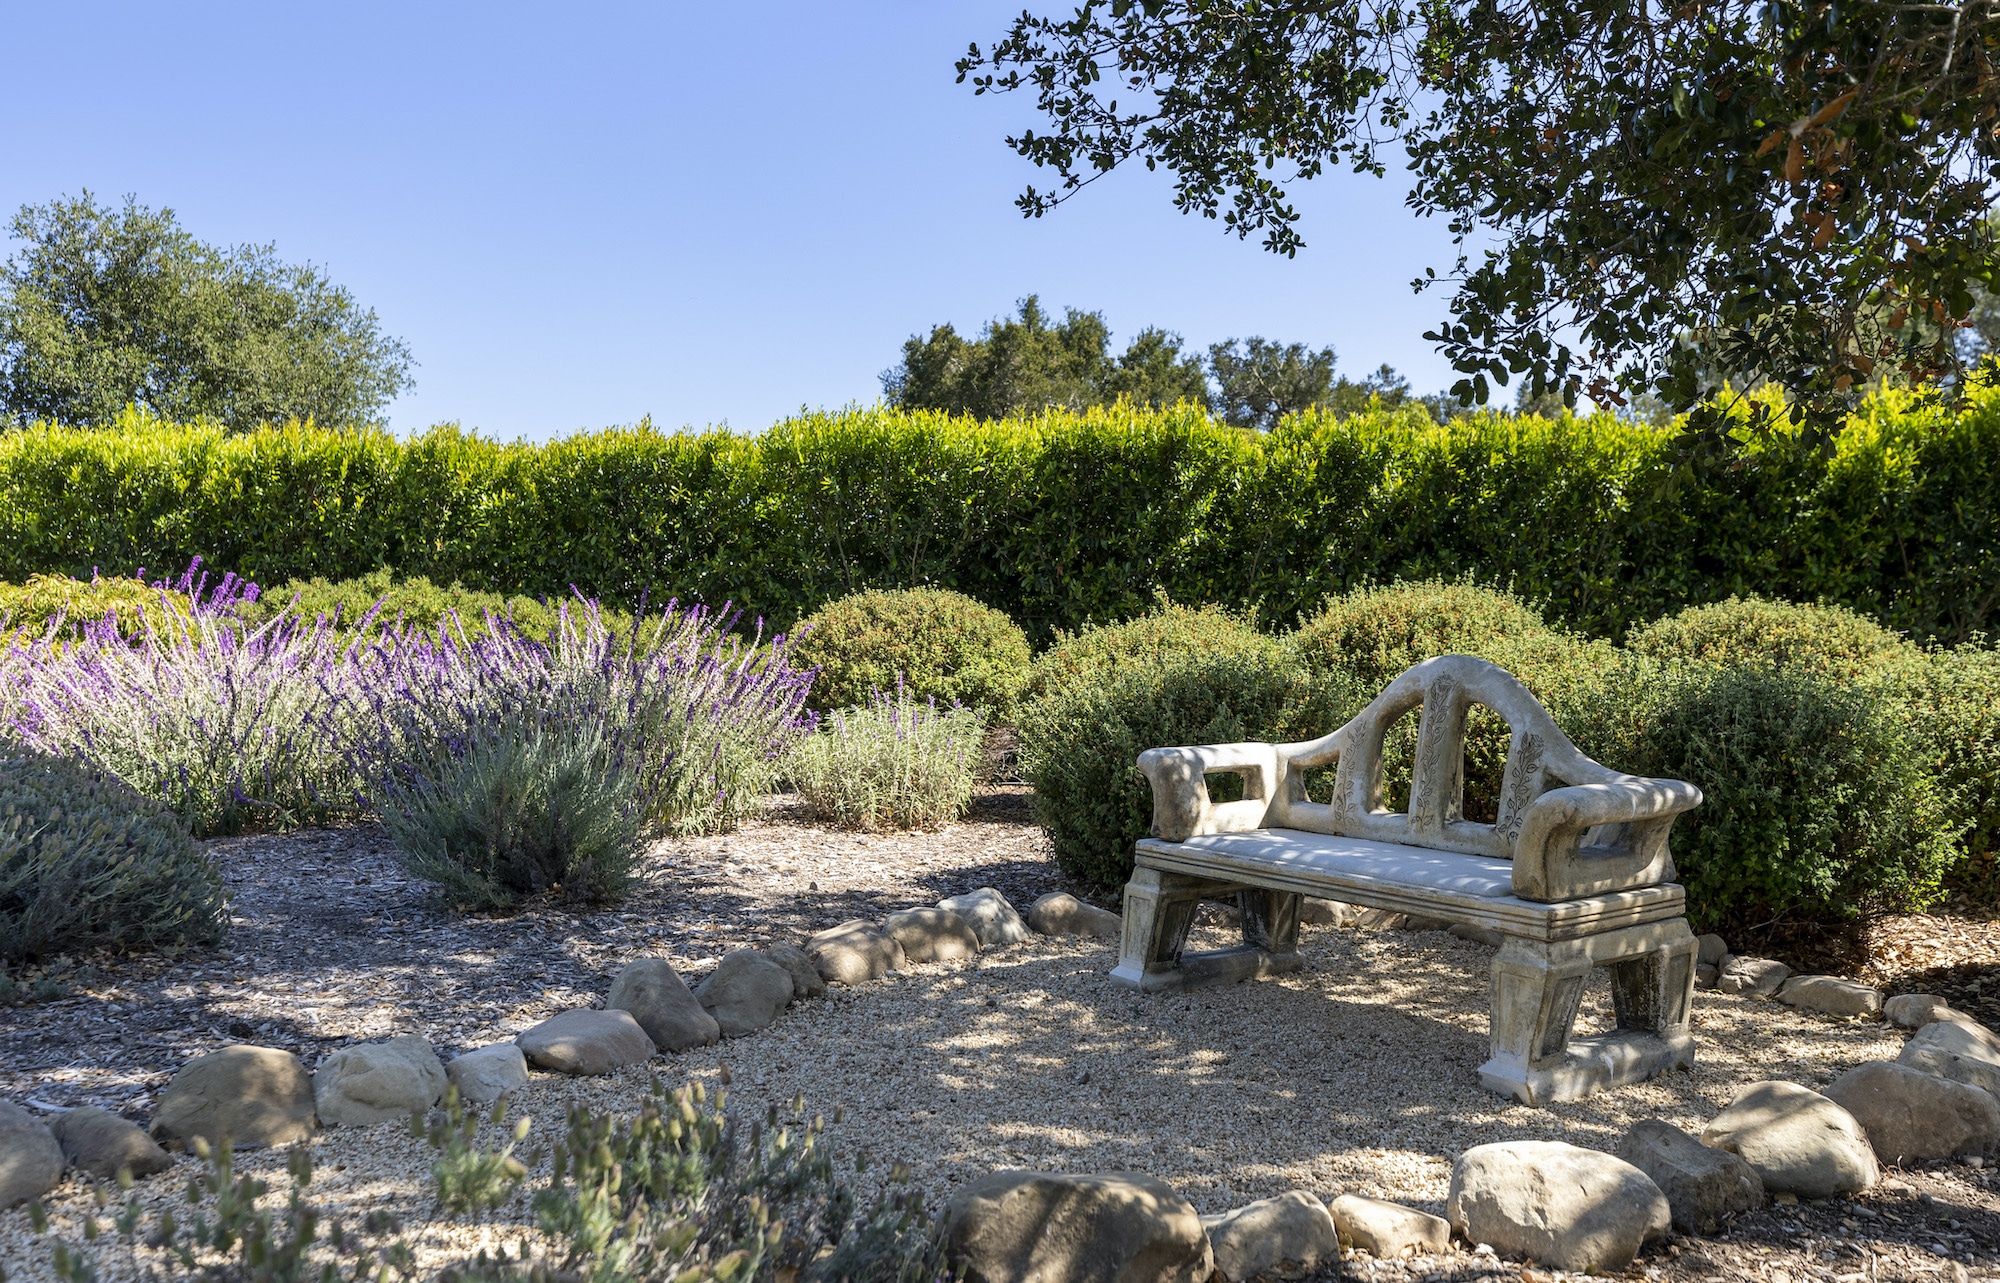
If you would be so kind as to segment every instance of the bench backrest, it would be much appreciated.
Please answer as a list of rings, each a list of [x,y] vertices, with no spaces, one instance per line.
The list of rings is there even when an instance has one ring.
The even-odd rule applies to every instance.
[[[1578,751],[1536,698],[1504,668],[1476,658],[1451,654],[1425,661],[1404,672],[1343,728],[1319,741],[1281,747],[1281,781],[1267,822],[1295,828],[1439,849],[1513,858],[1528,807],[1545,792],[1560,785],[1595,783],[1617,775]],[[1465,737],[1469,713],[1475,703],[1490,709],[1508,724],[1511,735],[1495,823],[1466,821],[1463,811]],[[1386,734],[1404,713],[1422,705],[1408,812],[1386,811],[1382,802],[1383,748]],[[1303,789],[1303,771],[1337,762],[1332,804],[1311,803]]]

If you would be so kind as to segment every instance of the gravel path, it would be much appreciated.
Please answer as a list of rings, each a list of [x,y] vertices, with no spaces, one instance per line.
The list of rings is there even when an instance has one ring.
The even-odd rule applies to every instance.
[[[767,1031],[603,1080],[536,1079],[516,1103],[546,1134],[575,1102],[628,1111],[652,1076],[730,1083],[732,1105],[753,1114],[802,1094],[814,1110],[845,1109],[836,1143],[874,1159],[868,1180],[900,1158],[932,1200],[993,1168],[1140,1169],[1165,1178],[1207,1213],[1293,1188],[1373,1194],[1440,1211],[1453,1155],[1487,1140],[1549,1138],[1609,1150],[1631,1122],[1655,1116],[1696,1131],[1746,1082],[1777,1076],[1818,1087],[1857,1062],[1894,1056],[1902,1038],[1881,1024],[1816,1018],[1763,1000],[1698,994],[1696,1069],[1542,1111],[1507,1103],[1480,1088],[1490,949],[1444,934],[1307,929],[1305,971],[1262,983],[1145,999],[1108,983],[1109,942],[1037,939],[963,964],[935,964],[796,1006]],[[659,846],[643,893],[614,913],[574,914],[546,908],[505,920],[439,913],[372,827],[221,842],[240,919],[224,954],[93,964],[70,1000],[0,1010],[0,1096],[54,1107],[99,1102],[142,1118],[156,1089],[184,1058],[238,1040],[293,1048],[310,1062],[345,1042],[414,1031],[450,1052],[508,1036],[564,1007],[598,1001],[623,959],[660,953],[693,979],[730,947],[794,938],[822,926],[994,884],[1020,904],[1060,884],[1018,789],[985,792],[970,819],[939,834],[859,837],[794,823],[781,812],[732,836]],[[2000,1214],[1984,1172],[1954,1168],[1898,1174],[1858,1203],[1774,1208],[1740,1219],[1727,1239],[1678,1243],[1641,1262],[1654,1277],[1770,1280],[1943,1278],[1996,1259]],[[393,1211],[428,1267],[523,1236],[525,1199],[478,1223],[432,1220],[423,1175],[431,1153],[403,1128],[391,1126],[323,1132],[313,1195],[339,1209]],[[1430,1262],[1350,1262],[1361,1278],[1521,1278],[1521,1267],[1459,1252]],[[0,1248],[11,1279],[48,1279],[47,1256],[18,1211],[0,1214]],[[1609,1023],[1609,992],[1601,980],[1586,998],[1578,1030]],[[89,1191],[73,1181],[52,1204],[61,1226],[89,1207]],[[146,1249],[102,1247],[108,1276],[129,1273]],[[166,1205],[181,1195],[164,1179],[141,1186],[148,1200]],[[1195,945],[1225,942],[1205,925]]]

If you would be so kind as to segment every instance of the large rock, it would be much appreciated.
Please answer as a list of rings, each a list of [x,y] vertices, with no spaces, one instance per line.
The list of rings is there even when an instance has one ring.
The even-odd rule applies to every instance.
[[[767,947],[763,951],[766,957],[784,967],[792,975],[794,1000],[821,996],[826,992],[827,982],[819,973],[812,960],[801,947],[791,944],[779,944]]]
[[[664,958],[637,958],[619,971],[605,1000],[605,1008],[628,1011],[659,1050],[675,1052],[711,1045],[722,1036],[718,1023]]]
[[[1659,1119],[1638,1122],[1621,1140],[1615,1154],[1647,1174],[1668,1200],[1675,1228],[1684,1233],[1707,1235],[1715,1233],[1727,1218],[1762,1206],[1765,1196],[1762,1180],[1749,1163],[1735,1153],[1705,1145],[1694,1137]]]
[[[970,1283],[1205,1283],[1215,1268],[1208,1236],[1193,1206],[1157,1178],[1137,1173],[1074,1175],[1018,1171],[995,1172],[958,1190],[946,1208],[948,1253]]]
[[[1773,960],[1727,956],[1720,962],[1716,988],[1723,993],[1763,996],[1775,993],[1791,973],[1790,968],[1784,964]]]
[[[1927,994],[1902,994],[1884,999],[1882,1014],[1891,1025],[1908,1030],[1916,1030],[1927,1024],[1940,1021],[1953,1021],[1975,1023],[1971,1017],[1951,1007],[1943,997]]]
[[[1729,953],[1726,943],[1720,935],[1710,933],[1697,936],[1697,963],[1718,967]]]
[[[459,1055],[444,1065],[448,1084],[456,1087],[463,1103],[487,1104],[528,1085],[529,1078],[525,1055],[517,1042],[506,1042],[488,1045]]]
[[[983,949],[1018,943],[1029,939],[1030,932],[1013,905],[996,888],[984,887],[972,892],[940,900],[937,907],[957,913],[971,928]]]
[[[568,1009],[518,1035],[516,1041],[528,1061],[540,1068],[573,1075],[602,1075],[648,1060],[657,1049],[630,1013],[620,1010]]]
[[[1604,1272],[1626,1267],[1645,1243],[1666,1234],[1672,1220],[1667,1198],[1641,1170],[1612,1155],[1559,1142],[1523,1141],[1480,1145],[1467,1150],[1455,1164],[1447,1198],[1447,1213],[1454,1226],[1471,1242],[1491,1245],[1502,1257],[1530,1260],[1562,1270]]]
[[[58,1115],[48,1124],[70,1165],[105,1180],[115,1179],[121,1169],[136,1177],[142,1177],[170,1169],[174,1160],[137,1125],[119,1115],[97,1107],[81,1107]]]
[[[1826,1088],[1824,1095],[1848,1111],[1861,1125],[1879,1161],[1896,1166],[1908,1166],[1921,1161],[1992,1152],[2000,1143],[2000,1101],[1981,1088],[1939,1077],[1899,1063],[1872,1062],[1847,1071]]]
[[[759,1030],[775,1022],[792,1000],[794,986],[790,971],[752,949],[739,949],[725,955],[717,967],[693,992],[696,999],[716,1020],[724,1037],[739,1037]]]
[[[66,1163],[64,1150],[47,1125],[28,1111],[9,1102],[0,1102],[0,1210],[42,1197],[62,1178]]]
[[[907,962],[920,963],[961,960],[978,956],[981,947],[979,939],[968,923],[954,911],[940,908],[912,908],[889,914],[882,927],[902,948]]]
[[[1397,1203],[1351,1194],[1342,1194],[1329,1205],[1329,1211],[1342,1239],[1358,1249],[1367,1251],[1378,1258],[1392,1258],[1407,1255],[1430,1255],[1447,1251],[1450,1245],[1451,1225],[1444,1219]]]
[[[857,918],[813,935],[806,943],[805,950],[821,976],[830,984],[855,985],[879,978],[906,965],[903,949],[889,934],[872,924]]]
[[[1239,1283],[1264,1277],[1297,1278],[1326,1261],[1337,1261],[1340,1250],[1338,1230],[1326,1207],[1311,1193],[1295,1190],[1218,1215],[1201,1217],[1213,1252],[1214,1266],[1226,1283]]]
[[[333,1053],[317,1068],[312,1081],[319,1121],[326,1125],[366,1125],[401,1120],[430,1108],[443,1094],[447,1081],[444,1065],[426,1039],[408,1034],[382,1042],[347,1047]]]
[[[1789,1082],[1765,1081],[1747,1086],[1703,1131],[1701,1142],[1739,1155],[1756,1170],[1768,1193],[1788,1193],[1805,1198],[1824,1198],[1860,1192],[1879,1180],[1879,1165],[1858,1121],[1837,1103],[1807,1088]]]
[[[185,1143],[200,1137],[213,1145],[228,1137],[236,1148],[284,1145],[310,1138],[316,1126],[312,1078],[296,1055],[278,1049],[240,1044],[195,1058],[177,1072],[157,1100],[150,1134],[165,1144]]]
[[[1037,899],[1026,914],[1027,923],[1034,931],[1046,935],[1076,935],[1104,939],[1118,939],[1122,932],[1122,919],[1120,915],[1088,904],[1065,892],[1051,892]]]
[[[1348,925],[1345,912],[1352,907],[1343,903],[1319,897],[1302,896],[1300,906],[1300,920],[1302,925],[1344,926]]]
[[[1828,975],[1793,976],[1781,986],[1776,995],[1779,1001],[1798,1008],[1832,1015],[1853,1017],[1879,1015],[1882,1008],[1882,994],[1874,988]]]
[[[2000,1096],[2000,1037],[1981,1025],[1961,1020],[1942,1020],[1922,1026],[1905,1045],[1897,1062],[1940,1077],[1976,1086]]]

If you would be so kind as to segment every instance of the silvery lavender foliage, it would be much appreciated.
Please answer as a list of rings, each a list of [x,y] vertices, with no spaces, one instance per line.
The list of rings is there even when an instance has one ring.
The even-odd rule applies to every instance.
[[[776,758],[811,722],[800,711],[813,674],[791,668],[782,639],[767,649],[728,638],[727,622],[699,608],[681,612],[672,605],[639,636],[620,642],[608,632],[594,601],[562,608],[553,638],[545,645],[496,617],[477,635],[451,616],[434,633],[391,627],[351,655],[327,729],[350,740],[355,771],[413,871],[440,884],[449,900],[468,908],[504,908],[526,895],[553,893],[585,900],[613,899],[626,889],[644,832],[652,825],[682,833],[731,825],[770,784]]]
[[[12,644],[0,657],[0,728],[10,737],[44,752],[88,761],[177,811],[198,835],[237,831],[246,825],[318,822],[353,807],[354,779],[345,752],[318,729],[334,706],[341,648],[324,620],[308,624],[286,613],[257,628],[244,628],[234,611],[259,595],[257,585],[228,574],[211,586],[197,559],[177,582],[159,581],[162,609],[149,613],[142,636],[121,639],[112,620],[52,622],[41,638]],[[185,594],[194,607],[177,606],[169,591]]]
[[[954,703],[948,710],[939,708],[935,698],[915,699],[899,677],[894,697],[877,690],[867,706],[831,713],[815,734],[800,741],[783,763],[784,773],[815,815],[840,825],[862,829],[935,827],[961,817],[969,803],[984,725],[977,712]]]

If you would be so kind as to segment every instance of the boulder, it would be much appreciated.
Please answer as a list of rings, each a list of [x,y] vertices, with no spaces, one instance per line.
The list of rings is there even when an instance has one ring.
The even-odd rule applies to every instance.
[[[1701,1142],[1739,1155],[1755,1169],[1769,1194],[1789,1193],[1802,1198],[1823,1198],[1856,1193],[1871,1187],[1879,1177],[1879,1165],[1858,1121],[1837,1103],[1800,1085],[1779,1081],[1764,1081],[1747,1086],[1702,1132]]]
[[[1079,1175],[1002,1170],[962,1187],[950,1200],[945,1211],[947,1252],[968,1283],[1149,1283],[1207,1283],[1215,1269],[1208,1236],[1194,1207],[1163,1182],[1144,1174],[1122,1172]]]
[[[1880,1015],[1883,995],[1875,988],[1827,975],[1791,976],[1776,993],[1777,1000],[1800,1009],[1847,1017]]]
[[[1697,963],[1695,970],[1697,988],[1710,989],[1716,988],[1720,974],[1718,967],[1711,964]]]
[[[1350,907],[1340,902],[1306,895],[1301,898],[1300,920],[1303,925],[1338,926],[1348,925],[1343,911]]]
[[[429,1109],[442,1095],[448,1080],[444,1066],[429,1043],[421,1037],[406,1034],[383,1042],[349,1046],[333,1053],[317,1068],[312,1081],[317,1112],[323,1125],[366,1125],[400,1120]]]
[[[984,887],[972,892],[940,900],[936,907],[957,913],[971,928],[983,949],[1023,942],[1029,938],[1030,932],[1013,905],[995,888]]]
[[[526,1059],[520,1046],[513,1041],[488,1045],[459,1055],[444,1066],[448,1083],[457,1087],[462,1102],[486,1104],[526,1086],[529,1081]]]
[[[981,946],[978,937],[966,921],[954,911],[938,908],[912,908],[889,914],[882,929],[901,946],[907,962],[922,963],[961,960],[978,956]]]
[[[10,1102],[0,1102],[0,1209],[9,1208],[40,1198],[56,1185],[64,1173],[66,1162],[64,1150],[48,1126],[27,1110]]]
[[[606,998],[605,1008],[629,1012],[658,1050],[676,1052],[714,1044],[721,1036],[719,1025],[665,958],[650,957],[633,960],[619,971]]]
[[[752,949],[739,949],[725,955],[717,967],[694,991],[694,996],[715,1019],[724,1037],[739,1037],[772,1024],[791,1002],[794,986],[789,970]]]
[[[1891,1025],[1908,1030],[1916,1030],[1927,1024],[1942,1021],[1972,1022],[1972,1018],[1951,1007],[1943,997],[1927,994],[1902,994],[1884,999],[1882,1014]]]
[[[1339,1233],[1326,1207],[1313,1194],[1296,1190],[1221,1214],[1201,1217],[1213,1252],[1214,1266],[1226,1283],[1239,1283],[1264,1277],[1297,1278],[1325,1262],[1337,1261],[1340,1253]]]
[[[1453,924],[1447,919],[1414,914],[1398,914],[1394,925],[1387,925],[1385,929],[1407,932],[1447,931]]]
[[[1052,892],[1037,899],[1026,914],[1027,923],[1034,931],[1046,935],[1076,935],[1104,939],[1118,939],[1122,932],[1122,919],[1120,915],[1088,904],[1065,892]]]
[[[1461,923],[1456,923],[1449,926],[1449,933],[1456,937],[1489,946],[1496,947],[1504,943],[1505,937],[1503,933],[1491,928]]]
[[[1666,1234],[1672,1219],[1667,1199],[1641,1170],[1612,1155],[1559,1142],[1523,1141],[1486,1144],[1467,1149],[1455,1164],[1447,1198],[1447,1216],[1469,1241],[1490,1245],[1504,1257],[1529,1260],[1562,1270],[1602,1272],[1624,1268],[1646,1242]]]
[[[819,973],[812,960],[801,947],[791,944],[778,944],[763,949],[766,957],[784,967],[792,976],[794,1001],[824,995],[828,983]]]
[[[96,1107],[81,1107],[58,1115],[48,1124],[70,1166],[111,1181],[122,1168],[135,1177],[142,1177],[170,1169],[174,1160],[136,1124],[112,1112]]]
[[[1718,967],[1729,952],[1723,937],[1713,933],[1700,935],[1697,939],[1697,963]]]
[[[1765,1197],[1763,1182],[1753,1167],[1737,1154],[1702,1144],[1697,1138],[1661,1120],[1653,1119],[1635,1124],[1620,1141],[1615,1155],[1643,1171],[1666,1196],[1675,1228],[1686,1234],[1714,1234],[1726,1218],[1761,1207]]]
[[[1345,1193],[1329,1204],[1329,1211],[1344,1241],[1379,1258],[1399,1257],[1407,1254],[1427,1255],[1445,1252],[1450,1247],[1451,1224],[1442,1218],[1397,1203]]]
[[[1900,1063],[1871,1062],[1847,1071],[1826,1088],[1824,1094],[1858,1120],[1879,1161],[1902,1167],[1927,1160],[1992,1153],[2000,1144],[2000,1104],[1991,1093],[1971,1085],[1938,1077]]]
[[[1981,1025],[1960,1020],[1943,1020],[1921,1026],[1905,1045],[1897,1059],[1900,1063],[1946,1079],[1976,1086],[2000,1096],[2000,1037]]]
[[[894,939],[875,925],[856,919],[815,934],[806,941],[805,950],[819,974],[828,984],[855,985],[879,978],[894,970],[901,970],[906,963],[902,948]]]
[[[227,1136],[237,1149],[288,1144],[311,1137],[316,1125],[312,1078],[296,1055],[279,1049],[239,1044],[195,1058],[178,1071],[157,1099],[151,1130],[152,1137],[171,1146],[201,1138],[214,1145]]]
[[[632,1064],[642,1063],[657,1052],[654,1045],[630,1013],[620,1010],[568,1009],[521,1033],[515,1040],[528,1062],[540,1068],[573,1075],[603,1075]]]
[[[1772,960],[1727,956],[1720,964],[1716,988],[1723,993],[1765,996],[1775,992],[1791,974],[1789,966]]]

